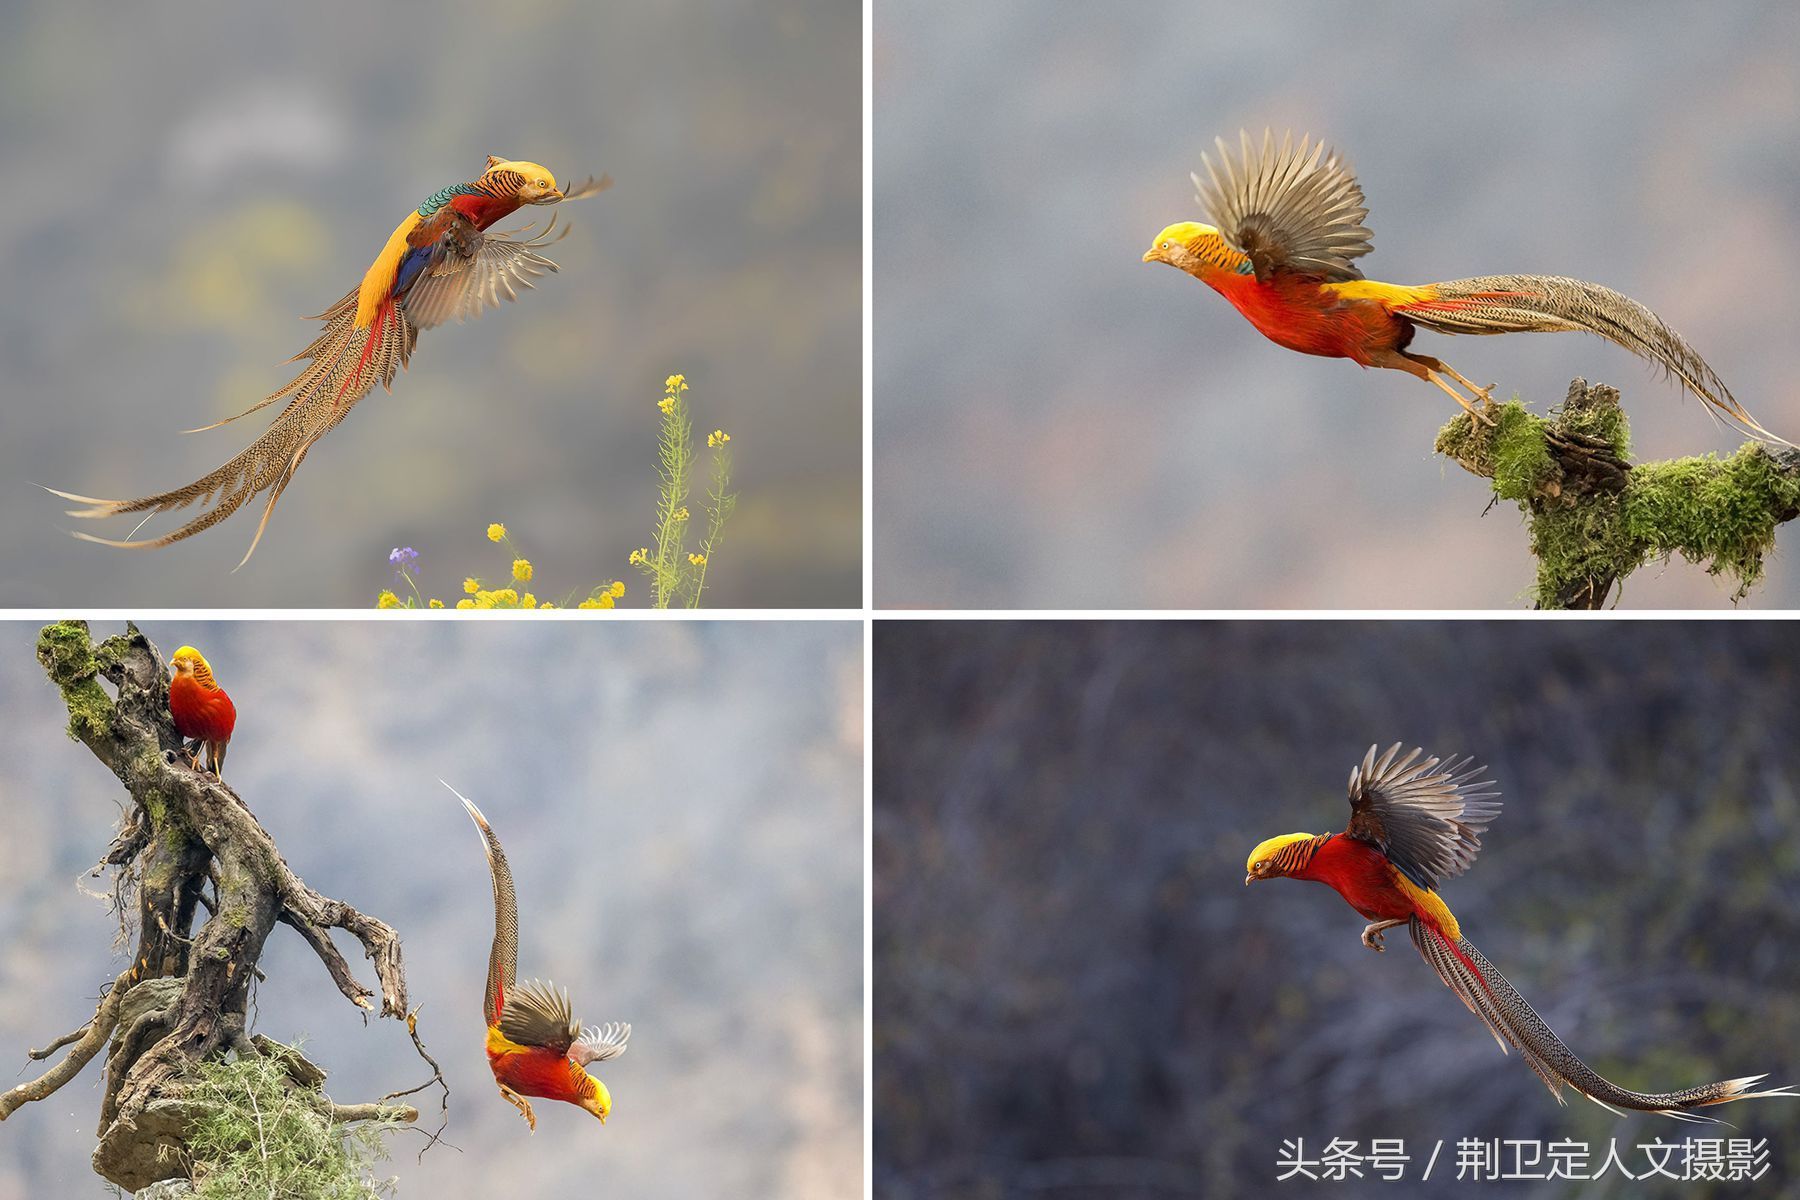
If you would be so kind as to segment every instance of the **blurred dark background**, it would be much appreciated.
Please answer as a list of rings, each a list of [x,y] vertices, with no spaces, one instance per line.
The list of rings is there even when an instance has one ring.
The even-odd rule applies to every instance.
[[[420,1031],[451,1086],[447,1145],[418,1157],[425,1139],[410,1131],[389,1140],[401,1200],[574,1196],[836,1200],[857,1194],[863,1178],[863,640],[858,622],[368,622],[144,622],[165,657],[186,641],[203,650],[239,709],[230,780],[310,886],[391,923],[400,934]],[[0,629],[0,1091],[44,1071],[24,1053],[92,1016],[97,988],[124,968],[104,903],[111,879],[86,877],[112,836],[125,791],[85,747],[66,739],[67,711],[33,655],[39,624],[15,620]],[[476,831],[440,777],[478,803],[499,833],[515,874],[521,911],[520,972],[567,986],[584,1021],[632,1021],[630,1052],[599,1070],[616,1102],[606,1126],[567,1104],[539,1104],[535,1135],[496,1091],[485,1057],[479,1004],[494,925],[488,874]],[[369,1019],[340,997],[311,948],[281,925],[269,936],[255,997],[255,1031],[292,1043],[330,1073],[326,1091],[349,1104],[429,1078],[399,1022]],[[105,1194],[89,1166],[98,1115],[100,1062],[0,1125],[0,1200],[78,1200]],[[337,940],[360,980],[373,978],[354,940]],[[424,1129],[438,1126],[438,1092],[419,1097]],[[97,622],[97,640],[122,628]]]
[[[1626,1086],[1659,1091],[1768,1071],[1771,1085],[1800,1082],[1800,739],[1800,627],[1791,623],[887,622],[875,629],[874,1004],[875,1192],[886,1199],[1262,1195],[1273,1188],[1282,1140],[1404,1138],[1420,1159],[1401,1194],[1426,1194],[1416,1180],[1432,1141],[1448,1139],[1430,1194],[1461,1194],[1450,1166],[1460,1137],[1619,1140],[1622,1146],[1689,1135],[1770,1138],[1772,1169],[1757,1194],[1790,1194],[1800,1171],[1800,1100],[1760,1100],[1717,1111],[1738,1128],[1696,1128],[1641,1114],[1619,1120],[1576,1096],[1561,1109],[1516,1054],[1506,1056],[1396,930],[1379,957],[1358,942],[1364,921],[1326,886],[1294,880],[1243,885],[1246,855],[1267,835],[1344,828],[1346,773],[1372,741],[1479,755],[1499,781],[1505,806],[1471,871],[1441,889],[1466,934],[1594,1069]],[[1314,1185],[1335,1194],[1390,1194],[1393,1184]]]
[[[1483,514],[1489,485],[1431,454],[1436,430],[1458,410],[1439,390],[1398,373],[1292,353],[1271,343],[1199,281],[1139,258],[1165,224],[1201,217],[1188,176],[1217,136],[1274,126],[1327,138],[1357,169],[1371,209],[1375,251],[1358,263],[1371,278],[1413,284],[1506,271],[1580,276],[1637,297],[1684,334],[1768,428],[1800,441],[1800,393],[1792,376],[1793,307],[1747,301],[1786,294],[1799,252],[1800,6],[1773,1],[1700,6],[1668,0],[1425,5],[1396,0],[1324,5],[1310,0],[1044,0],[1030,5],[881,0],[874,7],[875,575],[881,605],[962,608],[1416,608],[1522,606],[1533,568],[1516,507]],[[1621,388],[1640,456],[1664,458],[1738,446],[1653,368],[1593,336],[1447,337],[1421,332],[1417,348],[1544,411],[1577,375]],[[1627,607],[1722,607],[1731,586],[1680,563],[1638,573],[1623,589]],[[1800,599],[1800,556],[1781,554],[1748,606],[1788,609]]]
[[[686,374],[696,430],[731,432],[741,503],[708,579],[708,606],[855,607],[861,596],[861,16],[842,0],[668,0],[639,6],[546,0],[405,7],[351,2],[220,7],[183,0],[153,10],[35,0],[0,6],[0,255],[9,285],[0,294],[0,606],[364,607],[389,583],[388,550],[416,547],[431,594],[452,601],[464,575],[504,576],[506,560],[481,539],[488,522],[506,522],[537,567],[536,593],[548,599],[627,575],[634,607],[644,588],[626,558],[650,539],[657,485],[657,405],[667,374]],[[171,550],[125,554],[73,541],[71,526],[123,538],[132,522],[74,522],[32,483],[120,499],[180,486],[227,460],[263,430],[273,408],[220,430],[182,437],[285,385],[297,368],[281,364],[315,337],[317,314],[358,281],[402,216],[440,188],[476,177],[489,154],[539,161],[564,179],[609,171],[617,185],[605,195],[555,210],[574,230],[550,253],[563,272],[481,320],[427,331],[391,395],[378,389],[307,458],[251,564],[233,574],[260,516],[251,510]]]

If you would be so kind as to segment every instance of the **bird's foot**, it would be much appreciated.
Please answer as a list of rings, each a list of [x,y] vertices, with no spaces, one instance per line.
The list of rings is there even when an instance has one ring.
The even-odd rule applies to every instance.
[[[531,1131],[535,1133],[535,1116],[530,1105],[522,1096],[501,1084],[500,1089],[502,1096],[518,1110],[527,1122]]]
[[[1493,404],[1490,393],[1486,390],[1476,389],[1475,394],[1481,402],[1483,408],[1478,408],[1473,404],[1463,401],[1459,396],[1459,401],[1464,409],[1474,421],[1492,428],[1496,426],[1496,421],[1483,410],[1492,408]]]
[[[1383,942],[1385,930],[1396,925],[1405,923],[1402,921],[1384,921],[1367,924],[1360,938],[1364,945],[1377,952],[1384,952],[1385,948]]]

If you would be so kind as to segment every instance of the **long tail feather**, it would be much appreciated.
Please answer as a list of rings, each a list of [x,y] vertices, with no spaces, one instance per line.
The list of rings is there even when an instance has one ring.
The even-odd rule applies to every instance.
[[[1504,275],[1457,280],[1431,285],[1438,295],[1432,299],[1398,307],[1394,310],[1422,325],[1450,334],[1490,334],[1516,332],[1586,331],[1600,336],[1661,367],[1744,436],[1784,445],[1793,444],[1765,429],[1732,394],[1715,372],[1681,336],[1646,306],[1607,287],[1572,278],[1528,275]]]
[[[1726,1080],[1671,1093],[1643,1093],[1617,1086],[1591,1069],[1571,1051],[1513,987],[1471,943],[1462,938],[1453,940],[1415,916],[1409,923],[1410,936],[1421,955],[1441,979],[1488,1028],[1504,1051],[1514,1046],[1560,1104],[1566,1102],[1561,1091],[1565,1085],[1603,1107],[1651,1112],[1683,1120],[1713,1120],[1692,1110],[1744,1099],[1800,1096],[1789,1087],[1751,1090],[1765,1075]]]
[[[351,294],[323,315],[328,323],[324,332],[298,358],[310,359],[309,365],[287,386],[236,416],[203,428],[213,428],[255,411],[279,399],[292,397],[277,418],[250,446],[216,470],[183,487],[130,500],[109,500],[52,489],[45,489],[84,507],[68,510],[69,516],[98,520],[131,513],[161,514],[198,503],[205,511],[170,532],[145,540],[117,540],[76,532],[77,538],[125,549],[155,549],[189,538],[229,517],[255,496],[270,493],[255,536],[239,567],[248,561],[259,543],[277,503],[311,446],[334,427],[378,383],[388,386],[413,349],[417,331],[399,308],[389,306],[372,328],[356,328]]]
[[[514,884],[506,858],[497,837],[478,808],[446,782],[440,780],[462,803],[481,835],[491,874],[495,912],[495,936],[491,949],[484,1001],[484,1020],[490,1025],[497,1024],[508,994],[516,981],[518,920]]]

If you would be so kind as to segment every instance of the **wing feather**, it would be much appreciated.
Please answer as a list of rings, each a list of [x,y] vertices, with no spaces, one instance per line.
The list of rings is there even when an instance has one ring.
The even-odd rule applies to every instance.
[[[567,991],[534,979],[516,988],[506,996],[498,1024],[501,1033],[509,1040],[521,1045],[547,1048],[566,1055],[581,1033],[580,1023],[575,1020]]]
[[[531,227],[507,233],[479,233],[470,228],[461,238],[445,236],[437,261],[422,273],[400,302],[410,321],[417,328],[430,328],[453,319],[460,321],[481,316],[487,309],[519,296],[515,285],[533,288],[532,279],[559,270],[556,263],[536,252],[565,236],[569,228],[566,222],[558,233],[554,214],[542,233],[528,237]]]
[[[1362,191],[1348,163],[1324,144],[1304,135],[1296,148],[1289,132],[1278,145],[1266,129],[1260,150],[1254,148],[1246,131],[1240,131],[1240,147],[1236,159],[1222,138],[1215,139],[1220,164],[1203,154],[1207,178],[1192,174],[1200,203],[1225,239],[1250,258],[1258,279],[1266,282],[1274,272],[1286,270],[1338,281],[1363,278],[1351,261],[1372,249],[1371,233],[1362,223],[1368,215]]]
[[[1467,756],[1459,760],[1425,756],[1419,747],[1402,756],[1399,742],[1380,755],[1373,744],[1360,764],[1350,771],[1348,791],[1352,814],[1346,834],[1374,845],[1417,886],[1434,890],[1441,879],[1458,876],[1471,865],[1480,848],[1480,837],[1500,811],[1499,793],[1483,767]]]

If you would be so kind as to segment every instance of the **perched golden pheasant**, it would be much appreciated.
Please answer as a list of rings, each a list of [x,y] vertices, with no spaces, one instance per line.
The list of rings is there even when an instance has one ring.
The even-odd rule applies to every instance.
[[[243,452],[218,469],[181,488],[132,500],[106,500],[50,489],[55,495],[88,506],[68,513],[79,518],[103,518],[134,513],[157,514],[199,502],[206,510],[172,532],[147,540],[114,540],[78,532],[74,536],[107,545],[133,549],[163,547],[206,530],[264,491],[270,493],[255,535],[241,565],[254,553],[275,506],[313,444],[331,430],[379,383],[389,390],[397,371],[407,364],[419,330],[478,315],[518,295],[516,287],[532,288],[531,279],[559,268],[537,252],[552,241],[554,218],[537,237],[526,237],[531,227],[509,233],[486,233],[487,227],[525,205],[544,205],[591,196],[611,185],[608,177],[558,189],[554,176],[540,164],[489,157],[485,172],[472,182],[453,185],[434,194],[402,220],[358,285],[318,317],[326,327],[294,360],[310,362],[291,383],[244,411],[205,429],[217,428],[284,398],[289,401],[270,428]]]
[[[171,660],[172,674],[169,687],[169,708],[176,731],[184,739],[193,739],[193,763],[198,769],[201,751],[205,753],[208,769],[222,781],[222,766],[235,726],[235,706],[226,691],[217,684],[209,663],[198,650],[190,646],[181,646]]]
[[[501,843],[478,808],[452,788],[480,832],[490,869],[495,911],[495,934],[491,949],[483,1008],[487,1028],[486,1053],[500,1092],[535,1130],[535,1115],[525,1096],[562,1100],[592,1113],[604,1124],[613,1107],[607,1085],[584,1069],[588,1064],[612,1059],[624,1053],[632,1027],[626,1022],[584,1029],[574,1017],[567,992],[534,980],[516,987],[518,922],[514,884]]]
[[[1259,151],[1242,131],[1238,158],[1218,138],[1219,165],[1203,155],[1207,178],[1191,175],[1211,225],[1189,221],[1170,225],[1160,232],[1142,261],[1174,265],[1218,291],[1269,339],[1292,350],[1406,372],[1443,389],[1477,420],[1493,423],[1473,401],[1491,405],[1489,390],[1479,387],[1437,358],[1407,351],[1418,325],[1449,334],[1580,331],[1598,334],[1662,368],[1743,434],[1788,445],[1757,422],[1692,347],[1647,307],[1607,287],[1566,277],[1503,274],[1409,287],[1366,279],[1351,262],[1372,249],[1362,189],[1344,159],[1307,135],[1296,148],[1288,134],[1278,145],[1267,130]]]
[[[1266,839],[1248,856],[1245,883],[1280,877],[1317,881],[1331,887],[1371,923],[1363,930],[1362,943],[1380,952],[1385,929],[1407,924],[1414,944],[1439,977],[1488,1028],[1504,1053],[1514,1046],[1560,1104],[1565,1085],[1609,1110],[1635,1109],[1687,1120],[1709,1120],[1692,1110],[1739,1100],[1800,1096],[1790,1088],[1751,1090],[1765,1075],[1726,1080],[1670,1093],[1643,1093],[1622,1087],[1600,1076],[1571,1051],[1513,987],[1463,935],[1459,923],[1435,890],[1441,880],[1463,874],[1479,853],[1481,836],[1501,809],[1493,783],[1472,759],[1442,760],[1415,749],[1403,756],[1399,743],[1380,754],[1374,745],[1349,775],[1350,818],[1345,832],[1319,835],[1296,833]]]

